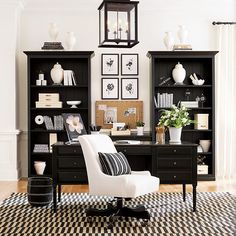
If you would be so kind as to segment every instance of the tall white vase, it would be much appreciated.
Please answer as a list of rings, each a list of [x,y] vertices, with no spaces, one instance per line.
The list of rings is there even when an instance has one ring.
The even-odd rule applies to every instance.
[[[179,29],[177,34],[180,42],[180,44],[186,44],[187,39],[188,35],[188,32],[185,26],[183,25],[179,25]]]
[[[170,32],[165,32],[165,35],[163,40],[166,48],[168,50],[173,50],[174,40],[174,36],[173,38],[172,32],[168,31]]]
[[[170,138],[169,142],[172,143],[181,143],[181,138],[182,130],[182,126],[181,128],[169,127],[169,132]]]
[[[34,163],[34,167],[37,175],[43,175],[46,165],[46,162],[40,161],[35,161]]]
[[[183,84],[183,82],[186,76],[186,71],[183,67],[181,63],[180,65],[179,61],[178,64],[176,64],[174,69],[172,71],[172,76],[174,80],[176,83],[177,84]]]
[[[74,34],[74,32],[67,32],[66,41],[67,49],[69,50],[73,50],[74,46],[76,42],[76,38]]]
[[[56,41],[59,31],[57,26],[56,23],[50,23],[48,32],[50,37],[51,41],[56,42]]]

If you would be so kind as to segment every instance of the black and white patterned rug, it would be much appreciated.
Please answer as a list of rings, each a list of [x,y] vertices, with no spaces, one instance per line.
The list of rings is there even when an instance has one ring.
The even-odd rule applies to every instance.
[[[147,236],[152,235],[197,235],[201,236],[206,235],[222,236],[227,235],[236,235],[236,197],[228,193],[197,193],[197,211],[192,213],[192,194],[188,193],[186,197],[186,202],[182,202],[182,193],[155,193],[146,195],[132,200],[128,205],[143,204],[147,207],[151,215],[151,220],[146,227],[141,226],[140,222],[134,219],[130,219],[126,222],[125,219],[118,220],[112,230],[106,228],[108,218],[104,217],[96,217],[93,223],[87,222],[85,215],[85,209],[90,206],[103,207],[110,198],[90,196],[88,194],[70,193],[62,195],[62,202],[58,204],[58,210],[56,214],[52,212],[52,206],[42,207],[31,207],[28,203],[26,193],[17,193],[2,202],[0,206],[0,235],[33,235],[37,236],[50,235],[65,235],[72,236],[77,235],[81,236],[85,235],[110,236],[138,236],[143,235]]]

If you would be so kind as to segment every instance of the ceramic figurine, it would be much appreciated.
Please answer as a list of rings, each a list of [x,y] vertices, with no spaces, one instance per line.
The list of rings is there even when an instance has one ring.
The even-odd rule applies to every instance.
[[[186,76],[186,71],[183,67],[181,63],[180,65],[179,61],[177,65],[176,63],[174,70],[173,68],[172,74],[173,78],[177,85],[178,84],[183,84],[183,82]]]
[[[51,73],[51,77],[55,85],[56,84],[61,84],[62,81],[64,76],[64,71],[60,64],[57,62],[51,70],[50,75]]]

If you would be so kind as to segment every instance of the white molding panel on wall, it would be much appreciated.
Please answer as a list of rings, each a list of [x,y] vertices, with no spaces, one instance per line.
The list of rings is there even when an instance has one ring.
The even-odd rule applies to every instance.
[[[19,130],[14,130],[16,131],[8,131],[0,132],[0,180],[17,180],[19,177],[19,162],[17,156],[17,147]]]

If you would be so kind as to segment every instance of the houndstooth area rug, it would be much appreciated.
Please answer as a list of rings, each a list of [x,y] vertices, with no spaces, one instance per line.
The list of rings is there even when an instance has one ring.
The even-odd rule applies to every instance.
[[[42,236],[46,235],[91,236],[89,235],[106,236],[139,236],[143,235],[147,236],[152,235],[197,235],[201,236],[208,235],[220,236],[229,235],[236,235],[236,198],[232,195],[228,193],[197,193],[197,211],[192,213],[192,194],[188,193],[186,197],[186,202],[182,202],[182,193],[155,193],[146,195],[132,200],[126,204],[132,206],[136,204],[145,204],[151,215],[151,220],[146,227],[141,226],[140,222],[134,219],[130,219],[126,222],[125,219],[118,220],[112,230],[106,228],[108,218],[104,217],[95,217],[93,223],[87,222],[85,215],[85,209],[92,206],[103,208],[111,198],[91,196],[87,194],[82,194],[74,193],[62,194],[62,201],[58,205],[58,209],[57,213],[52,213],[52,206],[40,207],[31,207],[28,203],[27,198],[27,194],[23,193],[13,194],[0,205],[0,235],[29,235]]]

